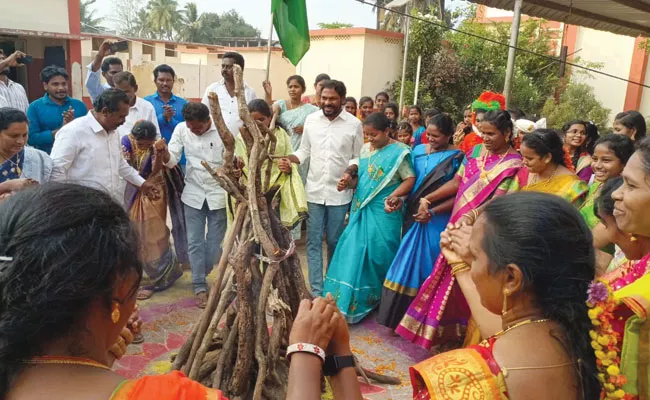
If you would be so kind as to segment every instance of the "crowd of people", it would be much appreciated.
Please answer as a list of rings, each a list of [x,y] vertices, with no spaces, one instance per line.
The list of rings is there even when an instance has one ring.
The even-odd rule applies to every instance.
[[[447,398],[457,391],[491,399],[523,399],[542,392],[541,398],[633,399],[649,397],[648,343],[650,339],[648,265],[650,253],[650,145],[643,116],[637,110],[617,113],[611,134],[584,120],[567,121],[561,130],[546,129],[545,120],[529,121],[521,110],[506,110],[503,95],[486,91],[466,108],[458,125],[448,113],[415,105],[400,109],[385,92],[358,100],[348,96],[345,84],[320,73],[309,96],[305,80],[297,74],[286,79],[287,100],[275,100],[270,82],[264,82],[264,100],[245,84],[245,98],[252,118],[273,129],[278,142],[261,168],[273,177],[266,191],[277,190],[277,214],[298,241],[305,225],[309,284],[315,300],[302,304],[288,344],[302,344],[292,358],[288,398],[308,398],[306,392],[320,393],[320,358],[312,357],[304,344],[343,358],[350,354],[348,324],[358,323],[377,309],[376,320],[395,334],[439,354],[411,368],[414,399]],[[50,65],[40,73],[45,95],[29,104],[23,91],[7,78],[8,68],[18,66],[22,52],[0,57],[0,169],[0,393],[11,400],[41,391],[39,379],[48,378],[66,393],[68,372],[83,372],[88,398],[116,398],[137,386],[145,393],[153,387],[181,387],[204,398],[222,398],[178,373],[133,381],[121,380],[107,368],[139,334],[135,304],[173,285],[188,265],[197,307],[207,304],[207,276],[221,256],[221,246],[235,204],[201,164],[222,167],[224,146],[209,111],[209,94],[217,94],[226,127],[236,136],[242,126],[236,98],[233,66],[245,67],[245,59],[239,53],[224,53],[221,69],[223,79],[208,86],[201,102],[188,102],[172,93],[176,76],[172,67],[160,64],[152,71],[157,92],[141,98],[135,76],[126,70],[105,41],[89,69],[85,85],[93,101],[92,110],[68,95],[68,72]],[[336,398],[360,398],[354,372],[345,364],[332,383]],[[248,162],[244,141],[237,136],[235,168],[245,182]]]

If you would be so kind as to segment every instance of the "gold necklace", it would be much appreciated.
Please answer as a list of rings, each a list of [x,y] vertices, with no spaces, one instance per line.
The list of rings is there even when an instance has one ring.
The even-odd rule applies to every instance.
[[[559,168],[559,164],[555,169],[550,177],[540,183],[546,183],[547,183],[555,177],[555,175]],[[539,174],[535,174],[535,181],[531,183],[534,184],[535,184],[539,183]]]
[[[77,365],[88,366],[107,370],[111,370],[109,367],[96,361],[88,359],[82,358],[73,357],[57,356],[36,356],[29,360],[22,361],[23,364],[34,365]]]
[[[21,176],[22,174],[22,170],[19,165],[18,163],[20,163],[19,154],[21,153],[18,153],[15,155],[17,163],[11,160],[12,157],[6,158],[5,162],[6,161],[7,161],[14,166],[18,175]]]
[[[503,155],[498,162],[491,170],[487,171],[485,170],[485,166],[487,158],[489,151],[485,151],[487,152],[483,155],[483,157],[482,161],[479,166],[481,171],[480,178],[484,179],[488,178],[488,173],[493,171],[494,170],[502,163],[505,158],[509,153],[510,149],[510,146]],[[488,181],[489,183],[489,179],[487,179]]]
[[[368,158],[369,158],[369,165],[367,170],[369,175],[373,175],[372,174],[374,171],[375,164],[377,160],[377,154],[379,151],[379,149],[375,149],[375,161],[373,164],[372,159],[372,151],[371,149],[371,153]]]
[[[521,321],[513,325],[508,327],[505,329],[494,334],[495,337],[500,336],[501,336],[512,330],[525,325],[536,323],[542,323],[550,321],[550,319],[539,319],[535,320],[533,319],[529,319],[527,320]]]

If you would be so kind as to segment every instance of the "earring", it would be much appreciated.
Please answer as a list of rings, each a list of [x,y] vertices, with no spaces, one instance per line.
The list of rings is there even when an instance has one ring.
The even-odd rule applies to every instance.
[[[505,289],[503,293],[504,297],[503,298],[502,312],[502,316],[508,313],[508,296],[510,295],[510,291],[509,289]]]
[[[120,319],[121,314],[119,309],[119,305],[116,301],[115,303],[114,301],[111,314],[111,319],[114,324],[116,324]]]
[[[633,234],[630,234],[630,240],[631,242],[635,242],[637,241],[637,237]]]

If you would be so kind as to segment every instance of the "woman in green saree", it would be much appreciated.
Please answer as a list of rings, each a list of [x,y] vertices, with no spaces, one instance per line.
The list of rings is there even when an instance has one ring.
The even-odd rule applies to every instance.
[[[356,323],[360,321],[379,305],[383,284],[388,270],[399,247],[403,217],[402,197],[409,194],[415,183],[415,176],[412,165],[410,147],[389,138],[390,120],[382,113],[373,113],[366,118],[363,127],[368,142],[362,147],[358,167],[345,174],[339,183],[338,189],[357,188],[352,202],[349,222],[338,242],[325,280],[324,292],[333,294],[339,308],[349,323]]]

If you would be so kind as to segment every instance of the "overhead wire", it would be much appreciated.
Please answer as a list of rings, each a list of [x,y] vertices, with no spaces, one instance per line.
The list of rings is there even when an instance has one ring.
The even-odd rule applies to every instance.
[[[364,4],[403,16],[407,18],[413,19],[448,30],[452,31],[505,47],[514,49],[519,52],[525,53],[553,61],[555,63],[563,63],[566,65],[584,70],[592,73],[601,75],[636,85],[646,88],[650,88],[650,85],[648,85],[612,74],[589,67],[568,61],[562,61],[560,58],[539,53],[516,46],[512,46],[508,43],[504,43],[497,40],[469,32],[418,16],[412,15],[405,12],[387,8],[386,6],[376,4],[367,0],[354,0],[360,3]]]

